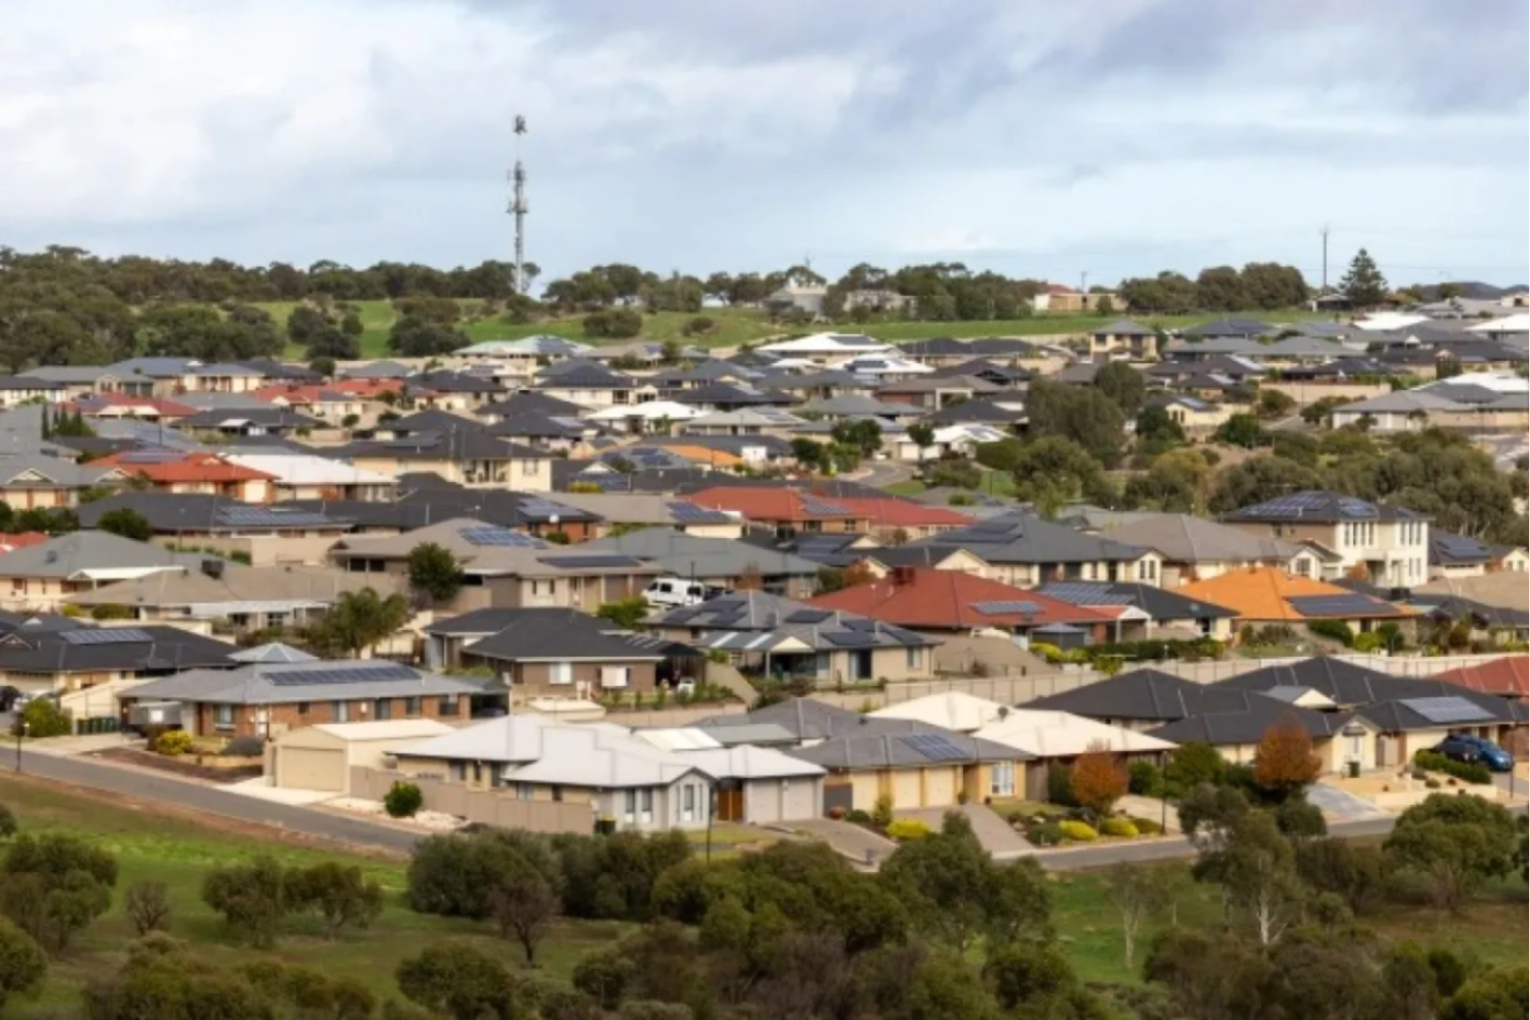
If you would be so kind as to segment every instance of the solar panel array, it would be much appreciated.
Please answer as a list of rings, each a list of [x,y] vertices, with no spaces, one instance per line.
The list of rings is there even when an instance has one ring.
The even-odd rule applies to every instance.
[[[849,631],[844,631],[824,634],[823,637],[831,643],[839,647],[852,648],[875,647],[880,643],[876,635],[867,632]]]
[[[60,637],[67,643],[75,645],[103,645],[152,642],[155,638],[146,631],[135,628],[102,628],[100,629],[80,629],[60,632]]]
[[[965,750],[941,734],[929,733],[917,733],[900,736],[902,742],[928,759],[935,761],[960,761],[969,759],[971,755]]]
[[[674,520],[682,524],[701,523],[727,523],[732,520],[727,514],[719,510],[707,509],[688,502],[668,502],[666,506]]]
[[[843,621],[843,626],[848,630],[860,632],[873,632],[879,629],[877,621],[863,618],[852,618],[847,620]]]
[[[827,610],[797,610],[786,617],[783,622],[790,624],[814,624],[819,623],[830,618],[833,614]]]
[[[568,556],[539,557],[537,562],[558,568],[573,570],[581,568],[600,569],[627,567],[631,568],[643,566],[643,561],[635,557],[618,555],[570,555]]]
[[[1042,612],[1042,608],[1038,603],[1031,601],[1017,600],[1019,601],[985,601],[974,603],[973,608],[983,615],[1029,614],[1033,615]]]
[[[667,624],[687,624],[702,611],[699,607],[686,607],[670,612],[663,617],[663,622]]]
[[[1132,601],[1131,594],[1112,594],[1112,584],[1097,582],[1063,582],[1043,585],[1040,593],[1076,605],[1102,606],[1107,605],[1129,605]]]
[[[522,513],[528,516],[541,518],[547,520],[557,517],[583,516],[583,512],[539,497],[522,497],[518,506]]]
[[[395,682],[418,680],[418,674],[411,668],[399,665],[368,665],[370,666],[342,669],[307,669],[263,673],[262,678],[278,687],[381,682]]]
[[[1387,612],[1389,607],[1375,599],[1359,594],[1325,596],[1290,596],[1286,601],[1296,610],[1307,616],[1370,616],[1380,612]]]
[[[1347,519],[1375,519],[1378,515],[1376,508],[1365,501],[1350,496],[1336,496],[1323,492],[1301,492],[1274,498],[1239,512],[1238,516],[1286,518],[1299,518],[1309,514],[1332,511]]]
[[[1444,696],[1408,699],[1403,699],[1399,702],[1432,723],[1449,724],[1490,720],[1496,718],[1493,714],[1467,699],[1457,696]]]
[[[299,510],[285,510],[253,506],[227,506],[217,509],[217,517],[221,523],[236,527],[317,527],[335,523],[321,513]]]
[[[1489,551],[1482,543],[1474,539],[1462,536],[1448,535],[1435,535],[1434,544],[1448,557],[1458,559],[1471,559],[1487,557]]]
[[[829,515],[846,516],[850,514],[850,510],[842,505],[817,498],[813,496],[804,494],[801,498],[802,506],[808,513],[818,515]]]
[[[506,547],[540,549],[547,549],[547,544],[538,538],[503,527],[485,526],[481,527],[468,527],[459,529],[459,536],[471,545],[478,547]]]

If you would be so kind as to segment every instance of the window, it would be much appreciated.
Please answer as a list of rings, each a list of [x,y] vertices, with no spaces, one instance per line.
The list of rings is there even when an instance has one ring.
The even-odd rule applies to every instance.
[[[694,819],[696,803],[696,787],[691,784],[685,784],[682,789],[682,808],[681,817],[683,821],[690,821]]]
[[[556,594],[556,581],[552,579],[544,581],[532,579],[531,584],[531,595],[533,598],[546,596],[550,597]]]
[[[481,762],[474,762],[472,765],[472,778],[474,783],[481,783],[483,778],[483,767]]]
[[[349,703],[342,701],[336,701],[332,703],[332,721],[337,722],[348,722],[350,717]]]
[[[404,698],[404,710],[406,717],[418,717],[421,713],[421,698],[417,696],[412,696]]]
[[[641,795],[641,820],[646,823],[653,821],[653,790],[650,788],[646,788],[640,791]]]
[[[299,716],[307,716],[310,711],[310,703],[306,702],[301,702],[297,704],[297,712]]]
[[[535,799],[535,788],[532,784],[524,783],[519,783],[516,788],[517,799],[523,801],[530,801]]]
[[[376,700],[374,710],[374,719],[377,721],[385,721],[392,719],[392,703],[390,699],[384,698],[380,698]]]
[[[438,717],[454,717],[459,714],[459,700],[456,696],[450,695],[441,697],[438,701],[437,710]]]
[[[567,685],[573,682],[572,664],[568,662],[554,662],[549,664],[549,683],[555,685]]]
[[[466,776],[466,765],[462,762],[450,762],[449,771],[452,779],[456,781],[464,781]]]
[[[563,802],[564,798],[564,794],[563,787],[558,785],[554,785],[550,788],[551,794],[551,799],[555,802]]]
[[[1015,766],[1013,762],[1001,761],[993,763],[990,772],[990,792],[992,796],[1004,797],[1013,796],[1015,789]]]
[[[911,670],[923,669],[923,649],[918,647],[908,647],[906,650],[906,667]]]
[[[623,820],[631,824],[635,820],[637,807],[637,792],[634,790],[629,790],[625,792]]]
[[[523,476],[535,476],[538,472],[538,462],[534,460],[523,460],[518,462],[519,473]]]
[[[234,706],[230,705],[215,705],[214,710],[214,724],[216,729],[223,730],[231,730],[235,727]]]
[[[622,666],[600,667],[601,683],[602,688],[624,688],[628,686],[629,680],[630,668]]]

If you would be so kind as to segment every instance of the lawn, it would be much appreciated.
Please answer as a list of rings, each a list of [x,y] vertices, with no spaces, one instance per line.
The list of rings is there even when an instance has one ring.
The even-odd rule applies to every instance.
[[[657,312],[645,315],[641,339],[658,342],[671,340],[712,348],[730,348],[787,333],[823,329],[867,333],[880,339],[899,341],[939,337],[1035,336],[1086,333],[1116,320],[1119,316],[1043,315],[1017,320],[938,322],[884,322],[861,325],[824,325],[791,328],[770,321],[760,310],[744,308],[706,308],[700,313]],[[533,324],[510,325],[493,315],[480,317],[477,301],[462,301],[466,318],[460,327],[471,341],[519,338],[545,332],[592,344],[618,342],[584,336],[581,315],[546,319]],[[387,357],[387,334],[396,317],[392,303],[385,300],[357,301],[365,330],[361,339],[363,358]],[[1149,316],[1138,320],[1149,326],[1181,327],[1228,316],[1209,315]],[[713,319],[716,328],[703,336],[687,337],[682,330],[698,314]],[[294,302],[262,302],[283,329]],[[1311,316],[1307,312],[1241,313],[1244,317],[1286,319]],[[302,358],[302,349],[290,347],[286,353],[289,358]]]
[[[404,906],[404,862],[283,841],[281,832],[249,827],[234,832],[211,827],[189,816],[169,815],[66,788],[0,776],[0,801],[13,809],[24,831],[54,831],[86,836],[118,856],[120,873],[114,909],[96,922],[62,960],[53,962],[45,988],[37,998],[13,1000],[6,1016],[43,1016],[78,1004],[79,987],[91,976],[115,970],[133,933],[120,907],[122,892],[135,881],[152,878],[168,885],[174,906],[170,933],[196,946],[197,954],[220,966],[232,967],[262,959],[303,965],[331,975],[358,978],[382,999],[396,995],[392,974],[399,962],[444,937],[466,939],[518,966],[517,948],[493,935],[485,924],[416,914]],[[304,932],[298,920],[274,950],[264,953],[230,941],[219,918],[200,902],[202,877],[216,864],[247,860],[264,852],[296,866],[331,860],[359,864],[388,891],[386,910],[372,929],[330,942]],[[544,978],[567,980],[581,956],[620,937],[626,927],[616,922],[567,921],[560,924],[542,948]]]

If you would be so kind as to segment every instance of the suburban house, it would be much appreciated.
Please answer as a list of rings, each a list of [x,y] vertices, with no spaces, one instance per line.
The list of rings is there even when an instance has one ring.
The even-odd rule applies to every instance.
[[[1530,658],[1522,654],[1493,659],[1478,665],[1462,667],[1434,674],[1431,679],[1447,683],[1456,684],[1478,692],[1524,701],[1530,694]]]
[[[276,735],[266,746],[265,774],[271,785],[278,788],[325,791],[342,795],[362,794],[361,790],[352,790],[353,770],[382,770],[391,761],[393,751],[414,742],[452,732],[453,727],[436,719],[423,717],[342,723],[316,723]]]
[[[1203,439],[1215,432],[1235,413],[1244,410],[1244,406],[1221,402],[1212,402],[1197,396],[1186,393],[1156,395],[1148,398],[1144,406],[1162,408],[1171,420],[1180,426],[1188,436],[1194,439]]]
[[[0,607],[33,612],[54,611],[74,601],[76,596],[119,582],[167,572],[177,575],[200,567],[203,557],[172,551],[105,532],[86,531],[67,534],[0,555]]]
[[[1127,319],[1120,319],[1094,331],[1089,338],[1089,359],[1096,362],[1123,359],[1135,362],[1156,360],[1158,355],[1158,331]]]
[[[448,481],[472,488],[505,489],[544,492],[552,490],[551,456],[547,451],[515,445],[490,434],[484,427],[465,421],[461,429],[448,432],[424,431],[389,440],[365,440],[323,450],[325,454],[367,471],[390,476],[420,472],[433,473]]]
[[[396,476],[367,470],[314,454],[284,451],[245,452],[235,448],[220,455],[227,463],[267,475],[271,502],[311,499],[325,501],[349,500],[376,501],[393,499],[399,484]]]
[[[384,660],[305,661],[301,662],[249,662],[230,670],[191,669],[142,684],[119,695],[127,719],[135,706],[172,702],[180,706],[180,727],[195,735],[273,737],[290,730],[316,724],[424,718],[454,722],[469,719],[473,698],[493,700],[494,693],[482,681],[424,672]]]
[[[742,517],[724,511],[703,508],[691,499],[655,494],[560,492],[555,497],[559,504],[581,510],[599,519],[595,536],[600,537],[618,531],[625,533],[632,530],[659,527],[694,536],[725,539],[739,539],[744,531]]]
[[[1203,685],[1159,670],[1145,668],[1125,672],[1068,690],[1036,699],[1020,706],[1024,710],[1061,711],[1140,732],[1186,717],[1189,713],[1186,704],[1203,689]]]
[[[885,541],[903,541],[935,535],[971,524],[971,518],[955,511],[894,498],[872,498],[830,497],[799,489],[752,486],[718,486],[691,493],[690,498],[704,508],[727,511],[774,530],[779,537],[803,533],[867,533]]]
[[[164,676],[188,669],[222,670],[234,664],[229,655],[237,650],[233,645],[169,626],[91,627],[82,625],[58,626],[21,625],[0,636],[0,682],[30,694],[59,693],[67,695],[96,687],[107,693],[146,677]],[[103,697],[96,712],[75,712],[76,718],[116,715],[115,706]]]
[[[306,561],[319,562],[325,549],[350,529],[350,522],[311,509],[250,505],[225,496],[144,492],[123,492],[80,506],[78,513],[82,528],[96,528],[103,516],[121,508],[131,510],[143,517],[154,531],[154,541],[158,544],[247,553],[254,563]]]
[[[1330,492],[1311,490],[1284,495],[1225,514],[1223,522],[1253,535],[1312,544],[1314,548],[1331,555],[1324,566],[1323,577],[1357,577],[1385,587],[1406,588],[1428,581],[1429,517],[1412,510],[1370,502]]]
[[[79,505],[81,492],[103,486],[113,486],[125,483],[126,474],[116,467],[93,464],[77,464],[72,459],[39,454],[0,456],[0,500],[14,511],[38,508],[70,508]]]
[[[617,727],[602,725],[563,725],[533,714],[518,714],[489,720],[452,733],[403,746],[394,752],[398,776],[436,780],[529,802],[588,806],[587,833],[603,822],[617,830],[652,831],[705,828],[710,823],[713,777],[686,755],[663,751]]]
[[[1167,753],[1176,747],[1172,742],[1140,732],[1061,711],[1030,710],[1000,706],[997,718],[973,732],[973,737],[1012,747],[1033,757],[1037,767],[1027,769],[1024,798],[1043,802],[1049,796],[1046,766],[1057,765],[1071,768],[1083,754],[1104,750],[1125,765],[1139,760],[1161,765]]]
[[[1185,514],[1133,512],[1084,512],[1070,522],[1083,531],[1130,545],[1150,548],[1162,557],[1160,586],[1169,589],[1232,571],[1265,566],[1281,568],[1294,575],[1320,577],[1321,558],[1310,548]]]
[[[1162,556],[1151,549],[1084,534],[1024,512],[993,517],[910,544],[914,546],[941,549],[966,549],[987,564],[986,577],[1025,589],[1053,581],[1133,581],[1151,584],[1161,583]]]
[[[1408,624],[1407,632],[1418,613],[1413,609],[1315,579],[1290,575],[1277,568],[1251,568],[1184,585],[1176,590],[1180,596],[1225,607],[1237,614],[1236,625],[1301,624],[1318,620],[1346,622],[1357,632],[1369,632],[1386,623]]]
[[[763,591],[790,597],[808,597],[816,587],[819,564],[799,556],[735,540],[681,534],[669,528],[649,528],[583,543],[581,551],[631,556],[658,563],[668,575],[693,579],[705,585],[735,588],[742,582],[759,585]]]
[[[1498,571],[1508,571],[1524,574],[1530,568],[1526,549],[1512,546],[1491,545],[1478,539],[1431,528],[1428,553],[1430,579],[1471,577]]]
[[[229,460],[218,454],[191,451],[152,449],[127,451],[98,458],[93,464],[117,469],[122,475],[152,491],[177,494],[204,494],[221,496],[244,503],[266,503],[272,500],[274,476],[266,472]]]
[[[1226,607],[1184,596],[1179,592],[1141,583],[1123,582],[1052,582],[1035,589],[1033,593],[1116,616],[1111,640],[1122,641],[1137,641],[1161,638],[1183,638],[1208,637],[1225,641],[1230,637],[1236,613]]]
[[[1375,755],[1379,728],[1358,714],[1322,711],[1299,706],[1279,693],[1263,693],[1212,686],[1202,688],[1186,699],[1187,716],[1148,731],[1146,735],[1175,744],[1205,743],[1214,747],[1229,763],[1252,764],[1262,737],[1273,728],[1295,720],[1312,740],[1314,752],[1320,759],[1323,774],[1341,774],[1356,768],[1362,772],[1374,769],[1378,763]]]
[[[700,650],[725,653],[746,671],[772,676],[809,678],[817,683],[853,683],[879,680],[927,679],[933,675],[933,658],[930,652],[939,640],[853,613],[821,608],[755,590],[744,590],[650,617],[645,626],[658,635],[691,643]]]

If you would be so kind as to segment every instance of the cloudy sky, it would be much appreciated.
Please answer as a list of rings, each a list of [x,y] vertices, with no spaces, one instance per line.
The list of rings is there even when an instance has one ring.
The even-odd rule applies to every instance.
[[[1473,278],[1513,284],[1530,276],[1530,176],[1526,0],[1473,0],[1470,12],[1441,0],[959,0],[778,0],[765,4],[688,0],[58,0],[9,6],[0,46],[0,243],[23,248],[69,242],[102,252],[266,262],[411,260],[446,265],[509,257],[511,229],[505,210],[514,114],[531,123],[521,148],[530,176],[527,254],[551,274],[618,259],[658,270],[774,269],[808,257],[821,270],[938,259],[1069,282],[1268,259],[1297,264],[1315,283],[1321,268],[1320,228],[1331,225],[1331,268],[1366,245],[1394,282]]]

